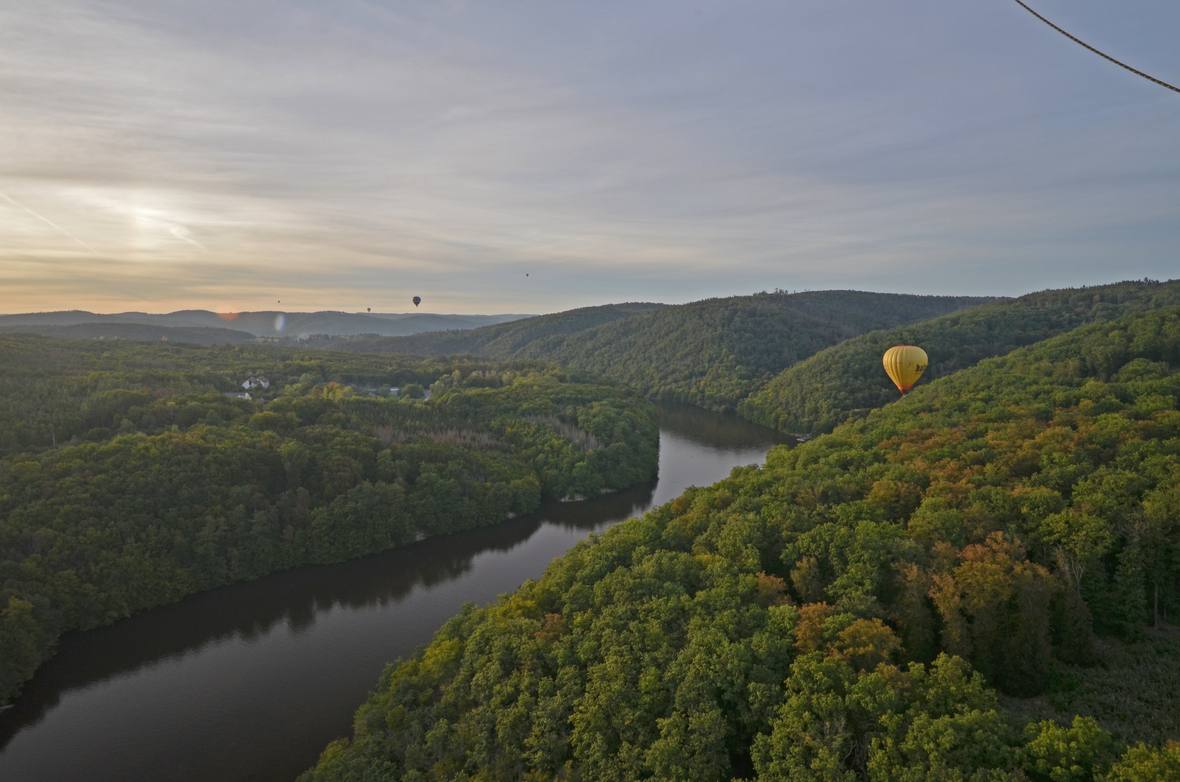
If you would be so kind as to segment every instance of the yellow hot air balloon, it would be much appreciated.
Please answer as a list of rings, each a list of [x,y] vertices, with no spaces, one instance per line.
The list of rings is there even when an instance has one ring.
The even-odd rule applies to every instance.
[[[885,371],[903,395],[909,391],[918,381],[928,366],[928,358],[926,353],[922,348],[911,345],[898,345],[888,349],[883,356],[883,363]]]

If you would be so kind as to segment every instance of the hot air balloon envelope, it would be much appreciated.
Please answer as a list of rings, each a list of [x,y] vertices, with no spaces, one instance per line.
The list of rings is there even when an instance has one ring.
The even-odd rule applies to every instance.
[[[413,296],[412,301],[416,308],[419,305],[421,301],[421,297],[419,296]]]
[[[898,345],[888,349],[883,356],[883,365],[886,372],[902,394],[907,393],[918,381],[928,366],[928,356],[922,348],[911,345]]]

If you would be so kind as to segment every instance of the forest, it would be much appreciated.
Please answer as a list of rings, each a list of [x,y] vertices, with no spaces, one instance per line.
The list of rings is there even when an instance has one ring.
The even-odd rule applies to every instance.
[[[888,347],[898,344],[923,345],[931,359],[925,382],[971,366],[982,359],[1003,354],[1090,322],[1108,321],[1127,314],[1180,303],[1180,282],[1140,281],[1093,287],[1044,291],[894,328],[869,332],[819,352],[786,369],[740,403],[739,412],[748,419],[790,433],[812,433],[829,431],[838,423],[896,399],[897,390],[880,371],[880,356]]]
[[[763,467],[741,468],[716,486],[701,488],[580,544],[537,579],[487,607],[470,607],[447,623],[425,649],[387,668],[371,698],[356,713],[352,737],[330,744],[304,780],[840,780],[995,780],[1143,782],[1180,778],[1180,713],[1174,702],[1180,679],[1180,488],[1180,306],[1161,307],[1075,328],[917,387],[911,394],[796,447],[773,449]]]
[[[739,402],[779,372],[818,351],[864,332],[921,320],[990,301],[984,298],[904,295],[851,291],[821,291],[790,294],[781,292],[704,300],[682,305],[614,305],[578,310],[461,332],[417,335],[405,338],[340,340],[334,346],[348,350],[392,352],[425,355],[469,354],[487,358],[544,360],[598,379],[625,384],[654,399],[692,404],[717,411],[733,410]]]
[[[62,632],[95,627],[203,590],[300,565],[334,562],[532,512],[544,498],[577,499],[649,481],[655,477],[659,439],[652,409],[641,397],[607,386],[574,382],[561,371],[526,363],[379,357],[249,346],[202,347],[102,341],[68,342],[29,336],[0,336],[0,528],[0,701],[9,699],[51,651]]]
[[[1091,322],[1108,321],[1127,314],[1180,303],[1180,283],[1144,280],[1091,287],[1042,291],[1011,300],[900,295],[846,291],[825,291],[795,294],[780,293],[706,300],[684,305],[612,305],[565,312],[461,332],[429,333],[394,339],[357,338],[334,340],[327,346],[355,352],[397,351],[415,355],[468,355],[548,361],[589,376],[622,383],[654,399],[688,403],[715,410],[734,410],[749,420],[793,435],[829,432],[836,424],[892,401],[898,393],[880,370],[880,355],[893,344],[921,344],[932,357],[926,382]]]

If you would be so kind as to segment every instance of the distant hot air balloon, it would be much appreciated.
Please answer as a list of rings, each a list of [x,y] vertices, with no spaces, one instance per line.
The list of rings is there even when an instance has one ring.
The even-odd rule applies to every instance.
[[[416,295],[411,299],[416,308],[420,305],[421,301],[421,297]]]
[[[883,356],[883,367],[902,395],[906,394],[918,381],[928,366],[928,356],[922,348],[911,345],[898,345],[888,349]]]

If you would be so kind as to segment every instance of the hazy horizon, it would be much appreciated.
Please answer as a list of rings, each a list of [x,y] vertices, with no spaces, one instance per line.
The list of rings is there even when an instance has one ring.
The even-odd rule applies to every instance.
[[[423,309],[415,310],[395,310],[371,311],[334,308],[314,309],[293,309],[279,305],[246,310],[210,310],[200,307],[182,307],[167,310],[153,309],[95,310],[82,307],[64,307],[54,310],[0,311],[0,316],[43,314],[54,312],[80,311],[98,315],[115,315],[127,313],[139,313],[151,315],[166,315],[186,311],[207,311],[220,315],[237,315],[249,312],[264,313],[307,314],[323,312],[379,316],[394,315],[467,316],[494,316],[517,315],[528,317],[559,313],[572,309],[587,307],[634,304],[654,304],[671,305],[686,304],[709,299],[777,293],[819,293],[835,291],[850,291],[902,295],[917,295],[973,297],[984,298],[1015,298],[1047,290],[1067,288],[1080,288],[1110,285],[1127,282],[1138,282],[1146,278],[1130,278],[1120,277],[1073,285],[1058,285],[1002,295],[977,294],[968,292],[939,294],[925,294],[906,291],[849,288],[779,289],[739,292],[723,297],[706,296],[689,298],[679,301],[670,301],[653,299],[618,301],[604,301],[567,308],[530,312],[510,311],[449,312]],[[1171,282],[1177,278],[1161,277],[1156,282]]]
[[[166,315],[189,311],[202,311],[220,315],[237,315],[250,312],[263,313],[306,314],[321,313],[337,313],[378,316],[397,315],[464,316],[489,316],[522,315],[531,316],[544,313],[500,312],[481,312],[465,313],[438,311],[376,311],[372,312],[340,309],[290,309],[279,306],[249,310],[210,310],[199,307],[183,307],[165,310],[150,309],[97,310],[80,307],[66,307],[50,310],[2,311],[0,316],[46,314],[60,312],[84,312],[101,316],[134,313],[153,315]]]
[[[1180,264],[1180,105],[1174,95],[1101,60],[1036,22],[1013,3],[959,4],[920,0],[900,6],[833,0],[729,4],[653,2],[572,7],[536,2],[491,7],[457,0],[420,6],[360,0],[328,4],[260,4],[49,0],[0,10],[0,313],[52,311],[401,311],[419,294],[423,313],[541,313],[622,301],[680,302],[773,289],[854,289],[950,295],[1006,295],[1125,279],[1173,277]],[[1093,43],[1171,81],[1180,80],[1180,6],[1162,0],[1038,0],[1035,7]]]

